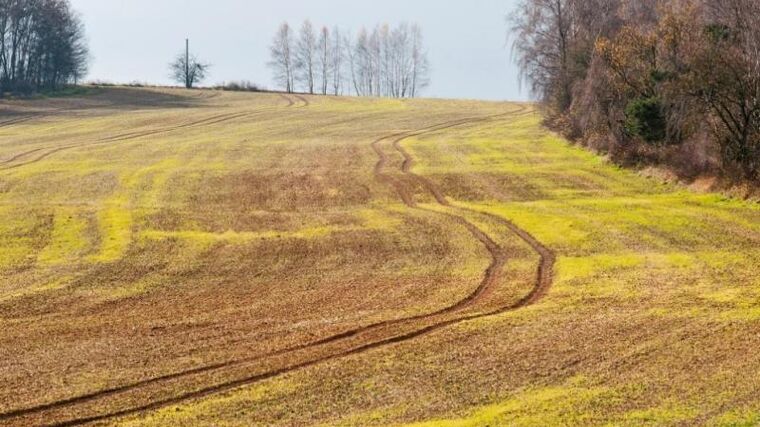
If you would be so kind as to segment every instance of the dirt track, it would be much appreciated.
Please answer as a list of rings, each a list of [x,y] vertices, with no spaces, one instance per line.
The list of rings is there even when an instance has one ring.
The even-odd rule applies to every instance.
[[[304,367],[411,339],[457,323],[513,310],[536,302],[545,294],[551,284],[554,254],[524,231],[500,217],[481,214],[506,226],[535,250],[541,258],[533,290],[514,304],[486,312],[477,312],[478,304],[498,285],[498,278],[507,260],[506,254],[492,238],[462,216],[452,213],[443,213],[419,207],[405,186],[386,172],[388,157],[380,145],[386,142],[404,157],[400,171],[423,185],[441,206],[451,208],[445,196],[431,181],[411,172],[414,159],[401,146],[402,141],[413,136],[430,134],[454,127],[474,124],[505,115],[457,120],[399,134],[387,135],[373,142],[372,146],[378,157],[375,172],[377,179],[393,187],[400,198],[408,207],[446,216],[468,230],[489,252],[492,259],[479,285],[465,298],[448,307],[432,313],[381,322],[350,330],[316,341],[295,346],[266,354],[214,364],[34,407],[0,414],[0,420],[15,424],[42,424],[60,426],[76,425],[138,413],[167,406],[253,383]],[[203,378],[204,374],[226,379],[215,383]],[[256,369],[255,361],[274,368],[266,370]],[[299,96],[303,108],[309,106],[308,100]],[[219,116],[203,120],[203,124],[216,120]],[[201,124],[194,123],[171,130]],[[520,110],[509,114],[520,114]]]

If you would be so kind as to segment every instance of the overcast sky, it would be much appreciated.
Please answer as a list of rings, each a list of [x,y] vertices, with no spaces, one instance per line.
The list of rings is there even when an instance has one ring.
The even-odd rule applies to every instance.
[[[432,68],[432,84],[423,95],[433,97],[505,100],[527,99],[527,94],[519,89],[516,66],[512,63],[507,41],[506,15],[514,8],[515,0],[202,0],[70,0],[84,19],[92,55],[91,69],[88,79],[122,83],[136,81],[169,85],[167,64],[184,46],[185,37],[191,38],[191,50],[203,60],[214,64],[207,84],[236,80],[249,80],[272,89],[271,73],[267,66],[269,45],[277,27],[285,20],[298,29],[303,20],[309,18],[316,25],[339,26],[355,33],[362,26],[372,27],[376,24],[385,22],[394,25],[403,21],[419,23],[423,28]]]

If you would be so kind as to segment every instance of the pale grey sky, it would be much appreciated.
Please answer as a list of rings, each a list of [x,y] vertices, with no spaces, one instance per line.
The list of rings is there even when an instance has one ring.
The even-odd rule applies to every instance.
[[[316,25],[339,26],[355,33],[362,25],[369,27],[385,22],[394,25],[403,21],[419,23],[423,28],[432,68],[432,83],[423,96],[504,100],[525,100],[528,93],[519,89],[516,66],[512,63],[507,41],[506,15],[514,8],[515,0],[212,0],[71,0],[74,7],[84,18],[93,59],[88,79],[123,83],[134,81],[169,84],[167,64],[184,46],[185,37],[191,38],[191,50],[204,60],[213,64],[210,77],[205,83],[210,84],[233,80],[249,80],[275,89],[267,66],[269,45],[278,25],[286,20],[297,29],[303,20],[308,18]]]

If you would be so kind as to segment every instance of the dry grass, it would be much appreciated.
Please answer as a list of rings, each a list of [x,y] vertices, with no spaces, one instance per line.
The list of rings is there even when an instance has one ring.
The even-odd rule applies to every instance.
[[[228,366],[2,420],[13,425],[42,424],[122,411],[216,385],[230,384],[217,392],[103,423],[135,425],[462,425],[714,424],[755,425],[760,419],[760,335],[756,334],[760,319],[760,210],[756,205],[690,193],[618,169],[540,129],[536,115],[517,105],[450,101],[406,101],[284,97],[276,95],[116,88],[82,98],[5,103],[0,110],[15,122],[0,128],[0,414],[232,361]],[[256,357],[369,325],[436,312],[466,297],[477,288],[492,258],[462,220],[489,236],[508,259],[492,289],[464,313],[485,313],[520,301],[533,287],[538,257],[499,217],[509,219],[554,251],[558,257],[552,290],[538,303],[498,315],[457,323],[419,337],[336,358],[352,349],[457,318],[458,312],[376,327],[330,343],[260,359]],[[388,159],[380,177],[373,172],[379,158],[370,144],[381,137],[450,121],[506,113],[513,114],[413,136],[399,143],[416,160],[411,168],[447,197],[451,206],[439,205],[424,181],[402,171],[403,157],[386,138],[377,147]],[[235,387],[235,381],[304,363],[309,366]],[[415,207],[403,203],[399,193],[407,194]]]

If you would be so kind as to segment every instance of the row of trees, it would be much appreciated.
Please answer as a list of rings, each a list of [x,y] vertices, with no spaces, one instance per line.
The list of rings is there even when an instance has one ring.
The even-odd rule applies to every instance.
[[[27,92],[42,90],[55,90],[68,83],[75,83],[86,74],[88,53],[81,21],[72,10],[68,0],[0,0],[0,97],[6,91]]]
[[[554,122],[570,134],[624,159],[666,161],[693,172],[714,168],[743,179],[760,180],[760,32],[757,27],[760,17],[760,2],[753,0],[523,0],[512,20],[515,35],[514,48],[520,66],[535,95],[546,105]]]
[[[415,24],[402,24],[392,29],[388,24],[377,26],[370,32],[362,28],[355,38],[336,27],[332,31],[324,26],[317,32],[311,22],[306,20],[296,35],[289,23],[283,23],[277,31],[270,50],[271,58],[269,65],[273,70],[275,79],[284,91],[293,92],[299,88],[305,92],[338,95],[346,93],[353,93],[358,96],[414,97],[429,84],[429,64],[424,48],[421,28]]]

